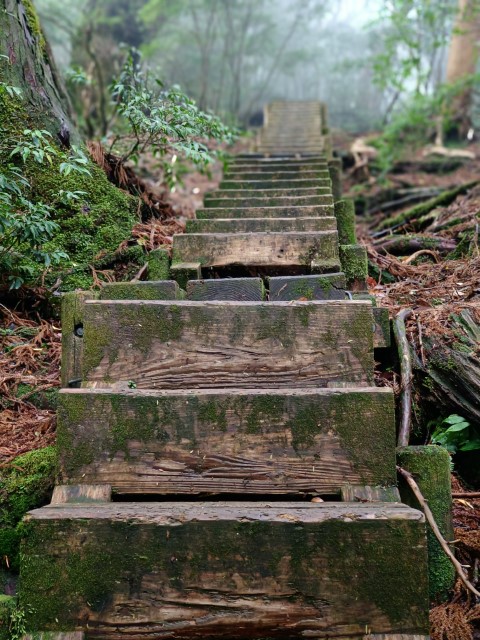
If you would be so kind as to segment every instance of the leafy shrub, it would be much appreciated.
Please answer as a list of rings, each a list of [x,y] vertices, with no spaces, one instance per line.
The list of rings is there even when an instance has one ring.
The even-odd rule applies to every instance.
[[[471,451],[480,449],[480,434],[477,429],[461,416],[452,414],[441,422],[436,428],[431,438],[432,444],[440,445],[446,448],[450,453],[454,454],[461,451]]]

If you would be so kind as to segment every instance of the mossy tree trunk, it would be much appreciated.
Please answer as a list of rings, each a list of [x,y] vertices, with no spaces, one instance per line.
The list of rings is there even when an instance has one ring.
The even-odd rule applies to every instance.
[[[89,175],[74,173],[64,177],[59,174],[60,159],[56,158],[52,164],[28,162],[22,167],[31,187],[29,198],[52,207],[52,214],[60,229],[47,248],[65,251],[69,257],[50,277],[50,285],[57,281],[63,290],[89,287],[92,281],[90,264],[94,264],[95,258],[114,252],[130,235],[138,216],[137,200],[110,183],[102,169],[92,161],[88,165]],[[0,148],[0,163],[10,162],[9,141],[21,141],[25,129],[45,129],[52,135],[53,145],[61,152],[68,152],[71,145],[81,146],[82,138],[77,128],[66,89],[56,67],[33,4],[31,0],[0,0],[0,82],[20,90],[21,94],[12,96],[6,90],[0,91],[0,130],[4,144]],[[59,201],[58,194],[60,190],[82,193],[81,198],[66,204]]]

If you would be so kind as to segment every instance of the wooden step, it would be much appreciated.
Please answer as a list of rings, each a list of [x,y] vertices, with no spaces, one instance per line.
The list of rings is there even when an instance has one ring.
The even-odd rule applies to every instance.
[[[200,233],[176,234],[173,238],[172,270],[176,263],[192,263],[197,260],[202,268],[236,266],[261,266],[267,268],[303,267],[308,270],[315,263],[317,268],[323,267],[324,271],[330,271],[339,266],[338,249],[338,235],[336,231],[300,232],[215,233]]]
[[[234,198],[247,199],[248,197],[255,198],[266,198],[299,197],[324,195],[331,196],[332,192],[331,185],[324,187],[320,186],[305,188],[277,188],[273,186],[267,188],[249,189],[251,188],[235,189],[229,189],[223,188],[206,193],[204,199],[206,205],[212,200],[217,200],[223,198],[229,199]]]
[[[191,280],[187,283],[186,294],[187,299],[192,300],[247,301],[263,301],[266,297],[265,287],[261,278],[249,277],[244,278],[232,278],[201,280]]]
[[[210,233],[285,232],[299,231],[303,232],[326,231],[336,231],[337,227],[336,218],[324,216],[318,217],[304,218],[295,217],[283,218],[246,218],[212,219],[186,220],[186,233]]]
[[[280,218],[301,217],[305,218],[314,217],[330,217],[334,216],[334,209],[333,205],[313,205],[299,206],[291,205],[289,206],[232,207],[230,208],[221,207],[211,208],[207,207],[196,210],[196,215],[197,219],[215,219],[219,218],[223,219],[238,218]]]
[[[344,485],[388,486],[396,484],[394,399],[390,389],[373,387],[364,389],[258,390],[211,390],[156,392],[134,390],[126,392],[83,389],[61,390],[59,402],[58,444],[60,452],[62,482],[70,484],[106,484],[119,494],[196,495],[244,494],[298,496],[303,494],[320,495],[339,495]]]
[[[183,299],[184,293],[179,287],[176,281],[171,280],[169,281],[147,281],[107,283],[101,290],[99,296],[103,300],[132,300],[136,299],[147,300],[168,300]]]
[[[325,165],[328,161],[324,155],[320,154],[306,158],[287,158],[266,156],[263,154],[258,153],[256,154],[237,155],[229,166],[253,165],[260,166],[278,166],[284,164],[294,167],[313,166]]]
[[[86,630],[89,637],[105,640],[159,638],[190,640],[197,638],[362,638],[364,633],[428,633],[428,595],[424,517],[420,512],[400,504],[249,502],[158,503],[127,503],[71,504],[46,507],[30,512],[24,534],[19,598],[24,608],[27,628]]]
[[[221,190],[232,190],[236,191],[247,190],[251,191],[264,190],[289,190],[287,191],[302,189],[320,189],[320,191],[315,191],[314,193],[320,192],[325,193],[331,192],[331,182],[330,178],[321,179],[316,177],[312,179],[295,179],[291,180],[277,179],[265,179],[262,175],[261,179],[248,180],[238,179],[227,179],[222,181],[219,188]]]
[[[273,277],[269,278],[269,297],[270,301],[286,301],[303,299],[310,300],[346,300],[345,290],[346,288],[345,275],[342,273],[331,273],[333,274],[297,276],[291,276]]]
[[[264,181],[277,180],[312,180],[327,181],[331,179],[328,170],[320,170],[316,171],[308,170],[285,171],[281,170],[266,172],[268,171],[246,171],[235,169],[232,171],[226,171],[224,175],[226,180],[232,180],[255,181],[260,180]]]
[[[257,197],[247,196],[243,198],[228,198],[223,196],[216,198],[209,196],[205,198],[205,208],[216,208],[220,207],[224,208],[279,207],[290,207],[327,205],[333,207],[333,196],[329,194],[319,194],[321,195],[303,196],[297,195],[293,196],[273,197],[269,196],[261,197]]]
[[[366,301],[296,302],[206,302],[180,301],[173,303],[162,301],[96,301],[85,303],[84,320],[83,376],[87,386],[124,389],[134,386],[139,389],[249,388],[264,387],[294,388],[368,386],[373,383],[373,343],[374,325],[372,304]]]

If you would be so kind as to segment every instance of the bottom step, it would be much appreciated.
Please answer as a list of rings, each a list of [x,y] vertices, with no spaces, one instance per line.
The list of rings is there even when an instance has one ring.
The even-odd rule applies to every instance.
[[[26,613],[28,630],[86,630],[86,638],[135,640],[165,638],[180,639],[203,638],[361,638],[366,634],[428,634],[428,595],[424,515],[402,504],[252,502],[169,503],[109,503],[48,506],[28,514],[22,551],[20,599]]]

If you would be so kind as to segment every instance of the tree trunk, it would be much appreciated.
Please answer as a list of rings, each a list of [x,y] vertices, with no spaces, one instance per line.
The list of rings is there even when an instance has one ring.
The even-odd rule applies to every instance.
[[[447,62],[446,83],[455,84],[464,80],[475,73],[479,54],[479,50],[477,42],[480,34],[480,22],[477,4],[479,0],[458,0],[458,9],[449,49]],[[458,137],[465,138],[471,126],[471,108],[472,92],[471,88],[465,88],[455,99],[451,108],[453,116],[453,131]]]
[[[50,285],[57,281],[65,289],[90,286],[92,282],[90,265],[98,254],[111,253],[130,236],[131,229],[137,219],[137,201],[110,183],[102,169],[92,161],[88,163],[89,176],[73,172],[67,176],[59,174],[60,161],[56,156],[52,163],[18,162],[29,183],[28,196],[30,200],[48,205],[52,208],[52,217],[60,227],[60,231],[49,244],[51,249],[61,250],[69,254],[70,262],[64,261],[61,272],[50,273]],[[21,94],[12,96],[0,86],[0,129],[3,135],[0,141],[0,165],[13,162],[10,156],[13,147],[22,142],[25,129],[45,129],[52,135],[52,143],[59,153],[68,152],[72,144],[81,146],[83,140],[77,129],[67,93],[56,67],[31,0],[0,0],[0,82],[20,90]],[[83,192],[69,204],[61,202],[58,195],[61,190],[72,192]],[[76,265],[72,275],[72,263]]]

